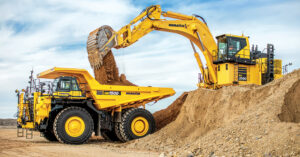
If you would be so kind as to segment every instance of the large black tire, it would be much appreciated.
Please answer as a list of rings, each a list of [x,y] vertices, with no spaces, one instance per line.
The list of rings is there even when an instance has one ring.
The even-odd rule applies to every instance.
[[[119,141],[119,140],[117,136],[114,131],[114,128],[112,131],[106,130],[101,130],[101,135],[105,140],[112,141]]]
[[[144,109],[140,108],[134,108],[127,110],[122,116],[122,120],[120,124],[119,125],[120,134],[121,134],[123,141],[129,141],[133,139],[136,139],[141,138],[148,135],[149,134],[153,133],[155,130],[155,121],[151,113],[148,111]],[[139,118],[140,117],[141,117],[145,119],[148,125],[148,129],[147,129],[143,131],[142,135],[139,135],[135,134],[131,127],[131,126],[134,121],[135,120]]]
[[[49,141],[57,141],[57,139],[53,132],[52,132],[48,130],[44,131],[46,132],[42,132],[44,138],[48,140]]]
[[[118,122],[116,122],[114,127],[115,133],[118,139],[123,142],[126,142],[123,138],[120,131],[120,123]]]
[[[53,131],[53,123],[54,119],[49,119],[48,121],[48,125],[45,131],[43,132],[42,133],[44,138],[49,141],[58,141],[56,137],[55,136],[54,132]]]
[[[54,133],[59,142],[69,144],[81,144],[87,142],[91,136],[94,129],[94,125],[93,120],[91,116],[84,108],[78,107],[70,107],[63,109],[56,117],[53,126]],[[68,119],[69,120],[73,118],[78,118],[83,121],[79,124],[83,123],[84,127],[83,128],[81,124],[79,129],[84,129],[80,135],[71,136],[68,132],[67,129],[69,128],[65,127]],[[72,132],[75,133],[76,135],[76,132]]]

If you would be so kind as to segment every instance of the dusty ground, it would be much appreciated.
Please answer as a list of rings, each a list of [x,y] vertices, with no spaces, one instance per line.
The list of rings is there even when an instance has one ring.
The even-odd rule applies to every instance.
[[[105,141],[101,139],[91,139],[87,144],[79,145],[69,145],[63,144],[56,142],[49,142],[42,137],[41,138],[39,132],[34,132],[34,139],[27,139],[24,137],[16,137],[16,129],[9,127],[0,127],[0,157],[25,157],[29,156],[40,157],[83,157],[87,156],[92,157],[100,157],[98,156],[113,157],[155,157],[159,156],[159,152],[147,151],[143,151],[127,148],[118,148],[118,143],[114,143],[113,146],[110,146],[110,143]]]

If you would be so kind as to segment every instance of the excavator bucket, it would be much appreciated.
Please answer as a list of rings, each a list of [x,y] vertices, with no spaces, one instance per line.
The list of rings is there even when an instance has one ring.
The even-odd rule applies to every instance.
[[[93,31],[89,34],[87,43],[87,47],[88,57],[90,64],[93,69],[98,69],[102,66],[103,62],[103,59],[108,52],[116,45],[115,33],[113,29],[110,26],[104,25]]]

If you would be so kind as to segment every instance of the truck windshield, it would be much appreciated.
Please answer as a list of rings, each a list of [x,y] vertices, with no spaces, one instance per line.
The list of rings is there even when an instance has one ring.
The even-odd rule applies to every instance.
[[[71,84],[71,80],[69,79],[61,79],[60,83],[58,84],[59,88],[59,90],[64,91],[70,91]]]

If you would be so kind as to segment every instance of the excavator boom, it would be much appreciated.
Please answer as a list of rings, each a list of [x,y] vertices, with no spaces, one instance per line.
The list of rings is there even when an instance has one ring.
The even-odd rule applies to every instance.
[[[169,11],[165,12],[161,11],[160,5],[155,5],[147,8],[139,15],[135,18],[127,25],[123,27],[118,31],[116,32],[110,27],[105,25],[91,32],[88,38],[87,47],[89,59],[92,68],[97,68],[101,67],[103,58],[112,48],[118,49],[127,47],[131,45],[147,34],[154,30],[175,33],[184,36],[190,40],[193,47],[195,57],[204,79],[204,82],[208,85],[212,86],[217,83],[216,68],[213,62],[213,57],[217,47],[212,35],[209,30],[204,19],[198,15],[192,16],[185,15]],[[194,46],[194,44],[201,50],[205,58],[208,69],[206,73],[204,67],[199,55]],[[176,20],[171,20],[160,18],[162,17],[172,18]]]

